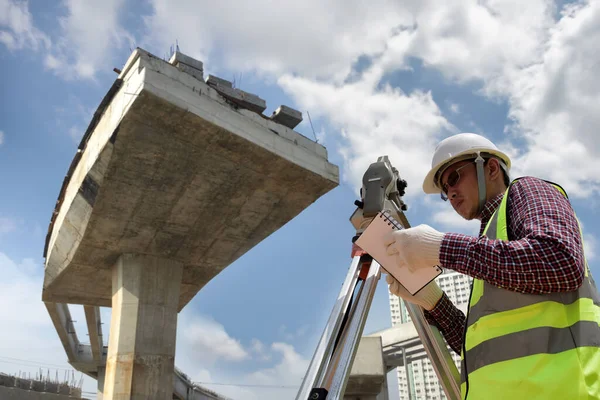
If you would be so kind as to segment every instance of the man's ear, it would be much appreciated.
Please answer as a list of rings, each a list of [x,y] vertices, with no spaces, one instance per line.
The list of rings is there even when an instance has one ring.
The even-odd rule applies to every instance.
[[[503,178],[502,174],[502,170],[498,161],[498,160],[494,158],[490,158],[488,161],[488,170],[489,176],[491,180],[499,179]]]

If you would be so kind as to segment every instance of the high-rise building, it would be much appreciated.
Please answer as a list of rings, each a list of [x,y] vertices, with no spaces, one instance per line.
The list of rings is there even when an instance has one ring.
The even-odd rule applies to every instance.
[[[437,400],[441,400],[446,399],[443,389],[439,383],[436,373],[428,358],[426,358],[408,363],[408,375],[404,367],[397,367],[400,399]],[[445,271],[445,273],[436,278],[436,282],[454,304],[465,312],[469,299],[470,291],[470,287],[472,279],[466,275],[451,271]],[[390,303],[392,326],[411,322],[410,316],[404,302],[397,296],[390,294]],[[451,351],[452,356],[455,363],[460,371],[460,356]],[[411,394],[409,398],[409,390]]]

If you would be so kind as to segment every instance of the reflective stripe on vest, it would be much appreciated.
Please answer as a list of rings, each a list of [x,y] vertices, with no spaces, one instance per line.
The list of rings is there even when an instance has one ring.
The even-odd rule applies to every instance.
[[[600,398],[600,297],[586,263],[586,276],[582,285],[577,291],[539,295],[524,294],[497,287],[478,279],[473,280],[462,358],[461,379],[462,398],[474,399],[525,399],[538,398],[559,399]],[[484,235],[491,239],[508,240],[506,212],[508,188],[500,205],[486,226]],[[566,196],[563,190],[559,187],[562,194]]]

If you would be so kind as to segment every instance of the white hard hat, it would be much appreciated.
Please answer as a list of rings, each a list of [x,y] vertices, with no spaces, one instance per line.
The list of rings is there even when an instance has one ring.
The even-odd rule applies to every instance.
[[[498,149],[490,140],[480,135],[472,133],[462,133],[452,136],[441,141],[436,148],[433,156],[431,169],[425,178],[423,184],[423,189],[426,194],[435,194],[441,192],[438,183],[439,178],[447,167],[454,163],[465,159],[476,158],[478,153],[481,153],[482,157],[493,155],[501,159],[506,165],[506,171],[507,175],[511,166],[510,158],[503,152]]]

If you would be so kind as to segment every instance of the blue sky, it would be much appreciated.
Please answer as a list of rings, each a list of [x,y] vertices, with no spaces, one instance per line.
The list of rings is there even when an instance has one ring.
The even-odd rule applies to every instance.
[[[309,138],[314,137],[305,111],[310,111],[317,139],[328,148],[330,161],[340,166],[341,184],[213,279],[180,314],[176,364],[195,380],[234,398],[293,398],[350,264],[352,227],[348,221],[363,171],[380,155],[388,155],[408,183],[408,218],[413,224],[427,223],[444,232],[477,233],[477,222],[463,222],[438,196],[423,196],[420,189],[435,143],[453,132],[467,131],[485,134],[513,155],[514,176],[534,175],[560,183],[566,188],[583,225],[589,261],[597,281],[600,277],[598,262],[599,147],[595,130],[600,89],[593,68],[600,60],[595,50],[600,34],[600,4],[596,1],[573,4],[534,0],[527,3],[504,1],[491,3],[466,1],[445,5],[431,1],[391,2],[380,0],[348,7],[344,2],[311,0],[300,5],[280,4],[275,11],[268,1],[219,3],[180,1],[168,6],[166,0],[131,1],[111,0],[91,7],[89,2],[70,0],[55,2],[0,0],[0,60],[2,67],[0,125],[0,259],[5,279],[0,284],[0,298],[5,306],[0,315],[5,324],[0,341],[0,373],[43,368],[70,368],[41,301],[44,239],[60,186],[91,116],[116,76],[112,67],[121,68],[134,47],[139,46],[162,58],[177,41],[182,51],[203,61],[205,72],[238,82],[238,86],[267,100],[266,116],[282,103],[304,111],[304,121],[296,129]],[[370,333],[391,326],[386,284],[378,287],[365,332]],[[82,341],[86,341],[82,307],[72,307]],[[95,390],[93,380],[85,379],[85,391]],[[233,386],[255,383],[266,387]]]

